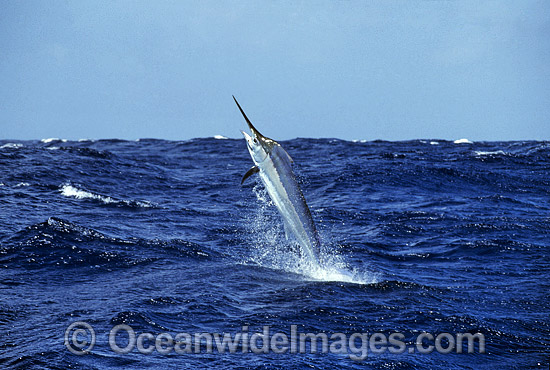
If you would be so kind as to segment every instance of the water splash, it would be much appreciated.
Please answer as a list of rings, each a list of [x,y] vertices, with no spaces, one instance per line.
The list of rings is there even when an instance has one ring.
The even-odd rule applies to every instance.
[[[253,263],[268,268],[285,271],[303,276],[306,280],[363,284],[375,283],[377,280],[374,274],[350,266],[343,255],[338,254],[336,250],[329,245],[323,246],[320,255],[320,264],[311,261],[300,251],[300,247],[294,242],[287,239],[282,226],[282,221],[266,191],[261,185],[256,185],[253,190],[259,205],[254,214],[249,217],[247,221],[249,232],[245,233],[249,236],[252,252],[244,263]]]

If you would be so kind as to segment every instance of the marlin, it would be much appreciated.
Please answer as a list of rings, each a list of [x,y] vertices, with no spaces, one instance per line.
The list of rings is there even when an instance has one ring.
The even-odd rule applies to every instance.
[[[318,233],[303,194],[299,186],[292,168],[293,160],[280,144],[273,140],[262,135],[253,125],[246,115],[234,96],[233,97],[252,134],[241,131],[245,138],[249,152],[255,165],[242,177],[241,185],[249,177],[258,173],[269,195],[282,217],[287,238],[294,237],[300,246],[303,254],[315,265],[319,265],[319,257],[320,243]]]

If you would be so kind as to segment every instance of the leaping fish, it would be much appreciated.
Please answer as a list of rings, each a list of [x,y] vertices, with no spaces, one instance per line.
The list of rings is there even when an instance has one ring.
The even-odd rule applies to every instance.
[[[280,144],[273,140],[264,136],[254,127],[233,95],[236,103],[251,131],[251,135],[241,130],[246,140],[248,149],[255,165],[243,176],[241,184],[252,175],[258,173],[267,191],[283,219],[286,234],[294,237],[299,244],[304,255],[315,265],[319,265],[319,255],[320,243],[318,233],[305,199],[292,169],[293,160]]]

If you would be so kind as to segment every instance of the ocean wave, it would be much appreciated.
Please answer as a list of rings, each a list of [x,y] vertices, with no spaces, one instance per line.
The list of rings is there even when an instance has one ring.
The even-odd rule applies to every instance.
[[[67,139],[53,138],[47,138],[39,140],[43,143],[49,143],[57,141],[63,142],[67,142]]]
[[[463,139],[458,139],[453,142],[455,144],[473,144],[473,142],[465,138],[461,138]]]
[[[10,238],[10,242],[0,248],[0,262],[7,266],[15,266],[32,269],[48,269],[52,266],[79,267],[87,267],[93,269],[125,267],[129,267],[139,264],[153,262],[159,258],[153,254],[136,256],[132,251],[135,241],[128,241],[107,236],[93,229],[87,228],[56,217],[50,217],[47,221],[32,225],[15,234]],[[105,248],[106,244],[110,248]]]
[[[476,156],[489,156],[502,155],[506,155],[509,154],[501,150],[496,150],[498,151],[475,151]]]
[[[525,148],[519,153],[523,154],[527,156],[542,154],[546,154],[548,158],[549,155],[550,157],[550,143],[546,142],[541,142],[543,143],[536,143],[533,147],[529,148]]]
[[[137,207],[150,208],[155,207],[153,204],[147,201],[123,200],[117,199],[113,197],[99,194],[80,189],[70,184],[63,184],[60,189],[61,195],[68,197],[73,197],[77,199],[90,199],[97,200],[105,204],[124,205],[132,207]]]
[[[23,147],[23,144],[19,143],[7,143],[1,146],[0,145],[0,149],[10,148],[13,149],[19,148]]]
[[[549,251],[550,142],[478,142],[468,145],[436,138],[395,142],[370,140],[365,144],[329,139],[292,139],[283,144],[296,161],[295,170],[321,236],[321,270],[308,265],[295,241],[286,239],[282,218],[261,183],[240,188],[239,180],[252,161],[241,140],[216,140],[211,137],[184,141],[148,141],[98,140],[94,143],[73,141],[44,143],[37,140],[2,140],[0,144],[22,143],[23,149],[0,149],[0,199],[4,206],[0,215],[0,284],[7,298],[0,306],[0,323],[5,327],[22,327],[30,330],[14,330],[5,341],[0,361],[5,367],[38,368],[134,367],[167,368],[172,356],[115,356],[109,348],[107,335],[99,335],[91,356],[74,356],[60,349],[59,337],[73,320],[89,322],[98,333],[108,333],[114,324],[128,323],[139,333],[234,332],[246,324],[252,333],[269,324],[271,331],[288,332],[292,323],[303,333],[403,332],[408,346],[414,346],[417,333],[484,333],[487,345],[487,366],[469,355],[415,354],[406,357],[371,356],[363,363],[350,362],[341,355],[278,355],[279,367],[298,368],[323,362],[326,368],[489,368],[491,363],[507,363],[518,369],[546,360],[548,351],[543,338],[550,338],[547,266]],[[183,367],[243,367],[268,359],[213,354],[184,359]],[[154,208],[140,208],[131,200],[146,200],[158,205]],[[496,152],[509,153],[477,156],[475,151]]]
[[[92,148],[84,147],[74,147],[70,146],[72,147],[66,147],[62,148],[56,147],[51,147],[61,149],[67,151],[74,152],[80,155],[89,157],[104,158],[111,158],[113,155],[110,151],[106,150],[97,150]]]
[[[214,139],[218,139],[223,140],[228,139],[228,137],[221,135],[214,135],[213,137]]]
[[[162,259],[182,259],[204,260],[220,256],[220,254],[201,245],[186,240],[178,239],[167,240],[112,237],[94,229],[76,224],[70,221],[55,217],[50,217],[45,221],[27,227],[11,236],[8,242],[0,245],[0,264],[34,269],[48,269],[53,266],[78,267],[87,267],[93,269],[112,269],[130,267],[140,264],[145,264]]]
[[[61,191],[62,195],[69,197],[74,197],[78,199],[97,199],[107,204],[112,203],[116,201],[110,197],[96,194],[79,189],[71,185],[66,184],[62,186]]]

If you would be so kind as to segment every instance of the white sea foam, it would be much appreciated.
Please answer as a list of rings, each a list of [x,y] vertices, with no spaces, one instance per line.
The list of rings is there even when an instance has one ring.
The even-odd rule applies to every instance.
[[[352,268],[345,260],[344,256],[325,251],[320,256],[321,262],[320,266],[302,263],[300,267],[303,268],[303,273],[314,280],[333,282],[338,281],[359,284],[369,284],[377,282],[376,274],[366,271],[362,271],[357,268]]]
[[[483,156],[500,155],[506,155],[507,153],[501,150],[496,150],[498,151],[475,151],[475,154],[478,156]]]
[[[67,142],[67,139],[51,138],[44,138],[46,139],[41,139],[41,142],[46,143],[48,143],[56,141]]]
[[[19,148],[23,147],[23,144],[19,143],[7,143],[1,146],[0,145],[0,149],[9,148]]]
[[[154,206],[150,203],[145,201],[137,201],[119,200],[111,197],[93,193],[88,191],[83,190],[69,184],[63,184],[60,190],[62,195],[69,197],[73,197],[77,199],[93,199],[98,200],[106,204],[114,204],[123,203],[130,206],[135,206],[147,208]]]
[[[430,144],[433,145],[439,145],[439,142],[435,141],[430,141]]]
[[[107,204],[117,202],[112,197],[104,196],[79,189],[71,185],[66,184],[62,186],[61,191],[62,195],[69,197],[73,197],[77,199],[96,199],[101,201]]]
[[[282,226],[282,220],[271,211],[273,205],[266,191],[260,186],[255,186],[253,190],[260,205],[255,215],[252,216],[247,224],[250,230],[247,234],[253,247],[250,255],[246,257],[244,264],[253,263],[263,267],[285,271],[303,276],[306,280],[321,281],[334,281],[362,284],[369,284],[377,281],[376,276],[369,271],[353,268],[346,262],[345,257],[334,252],[332,248],[324,248],[320,255],[321,265],[308,260],[306,256],[300,254],[299,250],[292,250],[292,242],[287,242]]]
[[[463,138],[461,139],[455,140],[454,143],[457,144],[473,144],[473,142],[465,138]]]
[[[225,140],[223,139],[227,139],[229,138],[222,135],[214,135],[214,137],[212,138],[216,139]]]
[[[17,187],[25,187],[30,186],[30,184],[26,182],[20,182],[22,183],[18,183],[18,184],[14,186]]]

